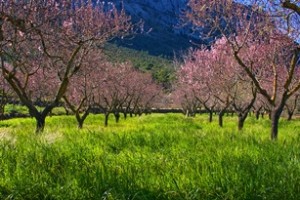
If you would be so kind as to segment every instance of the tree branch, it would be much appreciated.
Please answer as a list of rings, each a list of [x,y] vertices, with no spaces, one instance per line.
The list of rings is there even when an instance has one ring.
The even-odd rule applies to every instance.
[[[287,0],[282,3],[282,7],[296,12],[299,16],[300,14],[300,7],[294,3],[291,3],[290,0]]]

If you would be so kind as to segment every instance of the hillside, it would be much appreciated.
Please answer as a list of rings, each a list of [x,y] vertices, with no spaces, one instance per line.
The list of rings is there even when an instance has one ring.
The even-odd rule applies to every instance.
[[[136,50],[111,44],[104,45],[104,53],[111,62],[130,62],[136,68],[146,72],[151,73],[154,79],[166,89],[169,89],[173,80],[175,79],[175,70],[173,60],[162,56],[154,56],[149,54],[148,52]]]
[[[144,26],[140,34],[135,35],[134,38],[129,38],[115,41],[113,41],[119,45],[133,49],[145,51],[152,55],[161,55],[173,58],[174,56],[184,52],[198,43],[201,43],[192,33],[191,27],[183,26],[181,19],[187,4],[187,0],[137,0],[112,0],[112,2],[120,8],[124,7],[126,11],[132,18],[133,22],[137,22],[141,20],[144,22]]]

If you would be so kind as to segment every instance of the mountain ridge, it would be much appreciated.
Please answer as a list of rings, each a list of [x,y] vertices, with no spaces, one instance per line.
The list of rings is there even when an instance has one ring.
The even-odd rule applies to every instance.
[[[181,23],[181,17],[187,7],[187,0],[114,0],[108,1],[114,3],[119,9],[124,8],[126,13],[131,16],[134,23],[143,20],[144,26],[140,33],[135,35],[133,38],[117,39],[112,42],[116,44],[125,47],[148,52],[150,55],[160,55],[168,57],[173,57],[182,53],[195,46],[195,44],[201,43],[202,41],[196,38],[192,33],[191,26],[184,26]]]

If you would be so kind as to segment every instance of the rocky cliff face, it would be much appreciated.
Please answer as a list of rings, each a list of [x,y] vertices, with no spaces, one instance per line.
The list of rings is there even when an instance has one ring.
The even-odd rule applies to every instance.
[[[193,46],[194,43],[198,43],[193,36],[189,27],[181,25],[181,17],[183,14],[187,4],[187,0],[122,0],[124,1],[116,0],[109,0],[119,7],[123,6],[128,14],[132,16],[133,21],[143,20],[144,24],[144,29],[141,34],[136,35],[134,38],[115,41],[120,45],[139,50],[146,51],[153,55],[175,56],[174,54],[184,51]]]

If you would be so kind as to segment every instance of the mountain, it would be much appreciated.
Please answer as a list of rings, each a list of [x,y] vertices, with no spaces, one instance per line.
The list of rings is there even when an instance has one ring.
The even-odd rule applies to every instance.
[[[106,0],[102,1],[98,0],[93,0],[103,4],[104,2],[109,5],[114,5],[121,10],[123,7],[126,13],[131,16],[133,24],[142,20],[144,23],[143,29],[133,37],[122,39],[117,39],[112,41],[115,45],[119,45],[124,47],[141,51],[147,52],[151,55],[167,57],[168,58],[173,58],[175,54],[176,56],[181,55],[189,49],[204,44],[209,45],[216,38],[220,37],[221,33],[217,30],[213,30],[209,23],[202,27],[198,27],[195,32],[191,24],[184,23],[182,19],[185,11],[189,9],[187,5],[188,0]],[[233,2],[238,6],[242,6],[247,10],[249,5],[245,4],[245,1],[238,0]],[[225,32],[228,25],[221,20],[220,26],[223,27]],[[201,32],[203,36],[206,32],[212,34],[208,37],[200,38]],[[213,17],[215,13],[211,13]]]
[[[131,38],[119,39],[114,41],[115,44],[130,48],[147,52],[152,55],[159,55],[168,57],[172,57],[176,54],[182,53],[196,44],[200,42],[192,35],[191,26],[184,26],[181,22],[181,18],[187,6],[187,0],[116,0],[109,1],[113,3],[119,8],[124,7],[127,14],[131,16],[133,22],[137,22],[141,20],[144,22],[144,26],[140,33]]]

